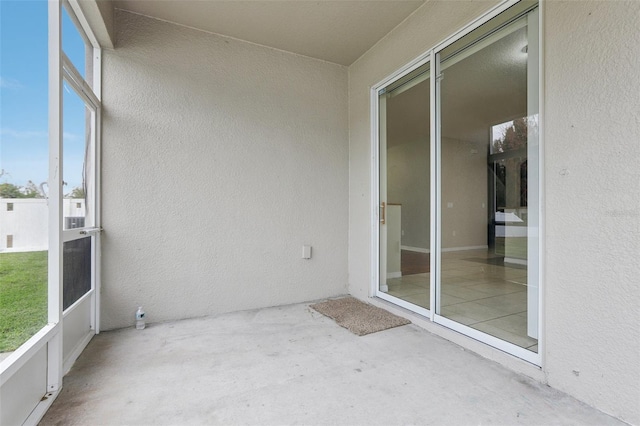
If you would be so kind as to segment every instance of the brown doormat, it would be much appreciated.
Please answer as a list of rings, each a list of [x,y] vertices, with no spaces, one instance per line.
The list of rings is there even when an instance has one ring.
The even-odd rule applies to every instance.
[[[385,310],[360,301],[352,297],[345,297],[311,305],[310,307],[322,314],[335,320],[337,324],[347,329],[356,335],[361,336],[412,323],[409,320],[395,315]]]

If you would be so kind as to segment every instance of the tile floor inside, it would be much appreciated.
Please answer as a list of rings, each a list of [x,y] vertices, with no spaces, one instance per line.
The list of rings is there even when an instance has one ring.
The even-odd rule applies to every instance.
[[[442,253],[441,302],[441,309],[438,313],[447,318],[537,353],[537,340],[527,335],[527,270],[525,266],[499,262],[499,258],[488,250],[484,249]],[[430,309],[430,273],[420,273],[387,280],[388,294],[426,309]]]

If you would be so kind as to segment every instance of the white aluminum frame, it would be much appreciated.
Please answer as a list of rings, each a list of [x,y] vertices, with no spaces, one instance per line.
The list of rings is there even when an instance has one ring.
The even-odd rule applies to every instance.
[[[373,284],[370,295],[385,300],[429,318],[433,315],[430,310],[410,303],[379,290],[380,276],[379,268],[380,254],[380,219],[379,215],[380,197],[379,183],[380,175],[380,164],[379,151],[380,147],[379,126],[379,95],[380,90],[407,74],[428,63],[430,64],[430,74],[433,67],[431,59],[431,51],[428,51],[411,62],[373,87],[371,91],[372,152],[372,183],[373,181],[371,197],[374,207],[372,210],[372,232],[373,240],[371,254],[372,254],[371,263],[374,267],[372,268],[373,276]]]
[[[538,199],[539,229],[538,262],[538,352],[534,353],[526,349],[451,320],[436,313],[435,307],[439,305],[439,286],[441,255],[441,181],[440,177],[441,163],[440,122],[440,92],[438,85],[439,67],[438,53],[448,46],[516,4],[520,0],[505,0],[422,54],[412,61],[373,86],[370,93],[371,119],[371,236],[371,279],[370,296],[386,300],[428,318],[432,321],[526,361],[539,367],[543,367],[544,339],[544,256],[544,204],[543,200],[544,184],[544,73],[543,54],[544,50],[543,25],[543,0],[539,0],[538,7],[539,18],[538,23],[539,59],[538,63],[539,75],[538,103],[539,109],[539,186]],[[379,187],[380,169],[379,154],[380,144],[379,135],[378,98],[380,90],[414,70],[430,61],[430,139],[431,195],[430,228],[431,232],[430,251],[430,260],[432,265],[438,265],[430,271],[430,292],[431,309],[427,310],[398,298],[387,294],[379,290],[380,277],[379,272],[380,253],[379,222],[379,208],[380,202]]]
[[[91,298],[91,326],[95,333],[99,333],[100,253],[100,202],[101,88],[101,48],[83,13],[78,0],[48,0],[48,35],[49,159],[48,192],[49,212],[48,226],[49,230],[48,277],[48,323],[2,362],[0,372],[0,386],[5,385],[14,374],[21,370],[33,356],[47,346],[47,397],[40,401],[24,422],[25,426],[37,424],[58,395],[62,387],[62,380],[65,370],[63,355],[63,319],[77,306]],[[63,232],[62,215],[63,127],[62,114],[63,108],[62,99],[63,81],[67,81],[93,112],[93,131],[92,138],[94,153],[95,194],[94,203],[95,226],[91,228],[76,229]],[[62,299],[63,267],[62,251],[64,242],[88,236],[92,237],[93,267],[92,289],[64,312]],[[93,49],[93,75],[86,77],[92,79],[93,90],[83,79],[62,51],[62,6],[67,7],[67,11],[82,37]],[[88,335],[74,353],[74,361],[90,339]]]
[[[87,21],[77,0],[63,0],[62,4],[81,37],[92,53],[92,67],[93,75],[83,77],[61,47],[60,54],[62,61],[62,80],[67,83],[84,104],[91,112],[90,146],[93,169],[93,202],[90,210],[93,214],[93,225],[88,227],[69,229],[62,229],[63,243],[84,238],[91,238],[91,257],[92,269],[90,290],[62,312],[64,318],[90,298],[90,333],[68,359],[63,361],[63,374],[65,374],[90,340],[93,335],[99,333],[99,308],[100,270],[99,266],[101,221],[100,214],[100,153],[101,89],[101,48]],[[91,86],[86,80],[91,79]],[[64,122],[61,114],[60,123]]]

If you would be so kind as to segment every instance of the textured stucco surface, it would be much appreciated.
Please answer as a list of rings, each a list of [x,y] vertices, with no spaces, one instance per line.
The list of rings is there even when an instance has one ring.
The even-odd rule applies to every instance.
[[[102,324],[105,330],[132,325],[136,306],[143,305],[151,322],[284,304],[344,294],[347,289],[348,153],[347,68],[122,12],[117,12],[117,48],[104,54],[103,195],[103,241]],[[302,244],[313,245],[312,260],[302,260]]]
[[[596,2],[551,2],[547,4],[545,25],[546,121],[545,139],[546,207],[546,272],[545,276],[546,340],[545,367],[550,384],[633,424],[640,424],[640,117],[640,2]]]
[[[543,214],[546,225],[543,241],[546,246],[544,261],[543,374],[549,384],[632,424],[640,424],[640,288],[638,284],[640,245],[640,121],[639,109],[640,77],[640,2],[548,2],[543,3],[545,99]],[[366,298],[370,290],[370,176],[371,170],[369,88],[490,8],[493,2],[429,2],[349,68],[350,163],[349,242],[349,290],[355,297]],[[464,346],[477,347],[474,343],[458,339]],[[445,335],[434,326],[433,331]]]

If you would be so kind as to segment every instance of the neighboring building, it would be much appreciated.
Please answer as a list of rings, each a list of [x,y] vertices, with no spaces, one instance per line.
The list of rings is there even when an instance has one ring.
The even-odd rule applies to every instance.
[[[46,199],[30,198],[8,199],[0,197],[0,252],[13,252],[40,251],[48,249],[48,203]],[[85,206],[85,199],[63,199],[63,206],[64,228],[70,229],[84,226]]]

